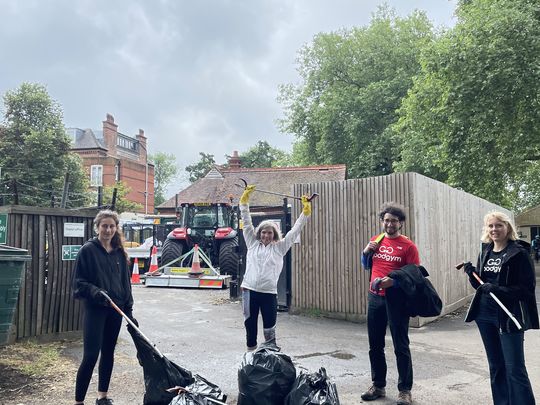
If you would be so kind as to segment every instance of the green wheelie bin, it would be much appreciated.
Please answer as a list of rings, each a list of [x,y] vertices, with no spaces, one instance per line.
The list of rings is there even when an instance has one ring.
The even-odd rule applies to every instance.
[[[8,343],[9,337],[19,293],[20,287],[24,274],[25,264],[32,259],[27,250],[4,245],[0,245],[0,345],[4,345]]]

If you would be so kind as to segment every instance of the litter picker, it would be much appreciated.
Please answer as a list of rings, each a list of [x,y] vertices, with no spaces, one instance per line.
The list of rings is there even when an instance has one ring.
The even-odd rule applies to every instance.
[[[104,291],[100,291],[100,292],[108,301],[113,308],[130,324],[140,335],[155,351],[162,359],[164,356],[157,348],[154,343],[153,343],[145,336],[131,319],[117,306],[114,302]]]
[[[168,389],[171,387],[180,387],[188,393],[201,395],[209,402],[221,405],[227,404],[218,400],[222,399],[226,401],[226,397],[217,386],[207,381],[202,377],[197,375],[193,376],[191,372],[179,366],[167,359],[145,335],[140,330],[135,324],[114,302],[105,292],[101,291],[102,295],[106,297],[111,306],[128,322],[128,331],[131,335],[137,350],[137,357],[143,369],[145,384],[144,404],[169,404],[176,395]],[[204,392],[197,392],[197,389],[189,388],[182,388],[198,382],[198,387],[202,386]],[[207,388],[211,388],[212,394],[208,393]]]
[[[493,292],[488,293],[495,301],[500,307],[509,317],[515,324],[519,331],[523,328],[522,327],[518,321],[513,315],[506,307],[496,296]],[[476,272],[473,271],[472,274],[475,278],[482,286],[484,283]],[[465,264],[465,262],[455,265],[456,269],[460,270]]]
[[[253,191],[269,194],[276,195],[280,196],[294,199],[301,200],[301,197],[275,192],[271,191],[263,190],[257,188]],[[237,186],[245,189],[248,185],[247,181],[244,179],[240,178],[240,179],[244,184],[245,185],[235,184]],[[309,202],[319,195],[318,193],[314,193],[309,197],[308,198],[308,202]]]

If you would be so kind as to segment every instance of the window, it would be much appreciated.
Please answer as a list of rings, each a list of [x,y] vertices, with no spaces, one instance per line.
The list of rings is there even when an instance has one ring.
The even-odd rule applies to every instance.
[[[101,165],[93,165],[91,166],[90,185],[93,186],[102,186],[103,184],[103,180],[102,182],[103,176],[103,166]]]
[[[117,145],[123,148],[128,149],[133,151],[137,151],[137,141],[132,139],[131,138],[119,135],[118,137],[117,135]]]

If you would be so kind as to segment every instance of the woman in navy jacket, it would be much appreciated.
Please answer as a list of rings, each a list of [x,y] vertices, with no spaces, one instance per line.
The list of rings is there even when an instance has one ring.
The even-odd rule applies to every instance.
[[[469,263],[465,265],[465,271],[469,276],[471,284],[476,290],[465,320],[467,322],[476,321],[487,355],[490,373],[493,401],[494,405],[535,405],[535,400],[527,372],[524,357],[524,331],[528,329],[539,329],[538,313],[535,297],[535,275],[534,266],[529,255],[529,249],[523,246],[523,242],[517,240],[517,234],[509,216],[500,212],[492,212],[485,215],[482,239],[483,249],[479,256],[476,268]],[[520,330],[489,294],[494,294],[506,307],[521,325]],[[483,281],[482,285],[473,277],[473,272],[477,273]]]
[[[82,361],[78,371],[76,381],[75,404],[83,404],[96,362],[100,353],[97,405],[112,405],[112,400],[107,397],[114,360],[114,351],[122,322],[122,318],[109,304],[108,299],[100,292],[104,292],[133,320],[132,313],[133,302],[127,253],[124,248],[119,228],[119,219],[117,213],[109,210],[103,210],[98,213],[94,220],[95,229],[97,236],[84,244],[77,256],[75,264],[75,272],[73,280],[73,293],[75,298],[83,301],[85,312],[83,331],[84,352]]]

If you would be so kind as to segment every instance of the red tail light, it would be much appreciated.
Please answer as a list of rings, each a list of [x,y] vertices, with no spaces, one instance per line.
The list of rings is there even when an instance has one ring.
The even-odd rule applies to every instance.
[[[218,228],[215,232],[215,238],[217,239],[224,238],[230,234],[233,230],[231,227],[227,227],[225,228]]]
[[[174,238],[175,239],[186,239],[187,235],[187,229],[185,228],[175,228],[170,234],[169,236]]]

